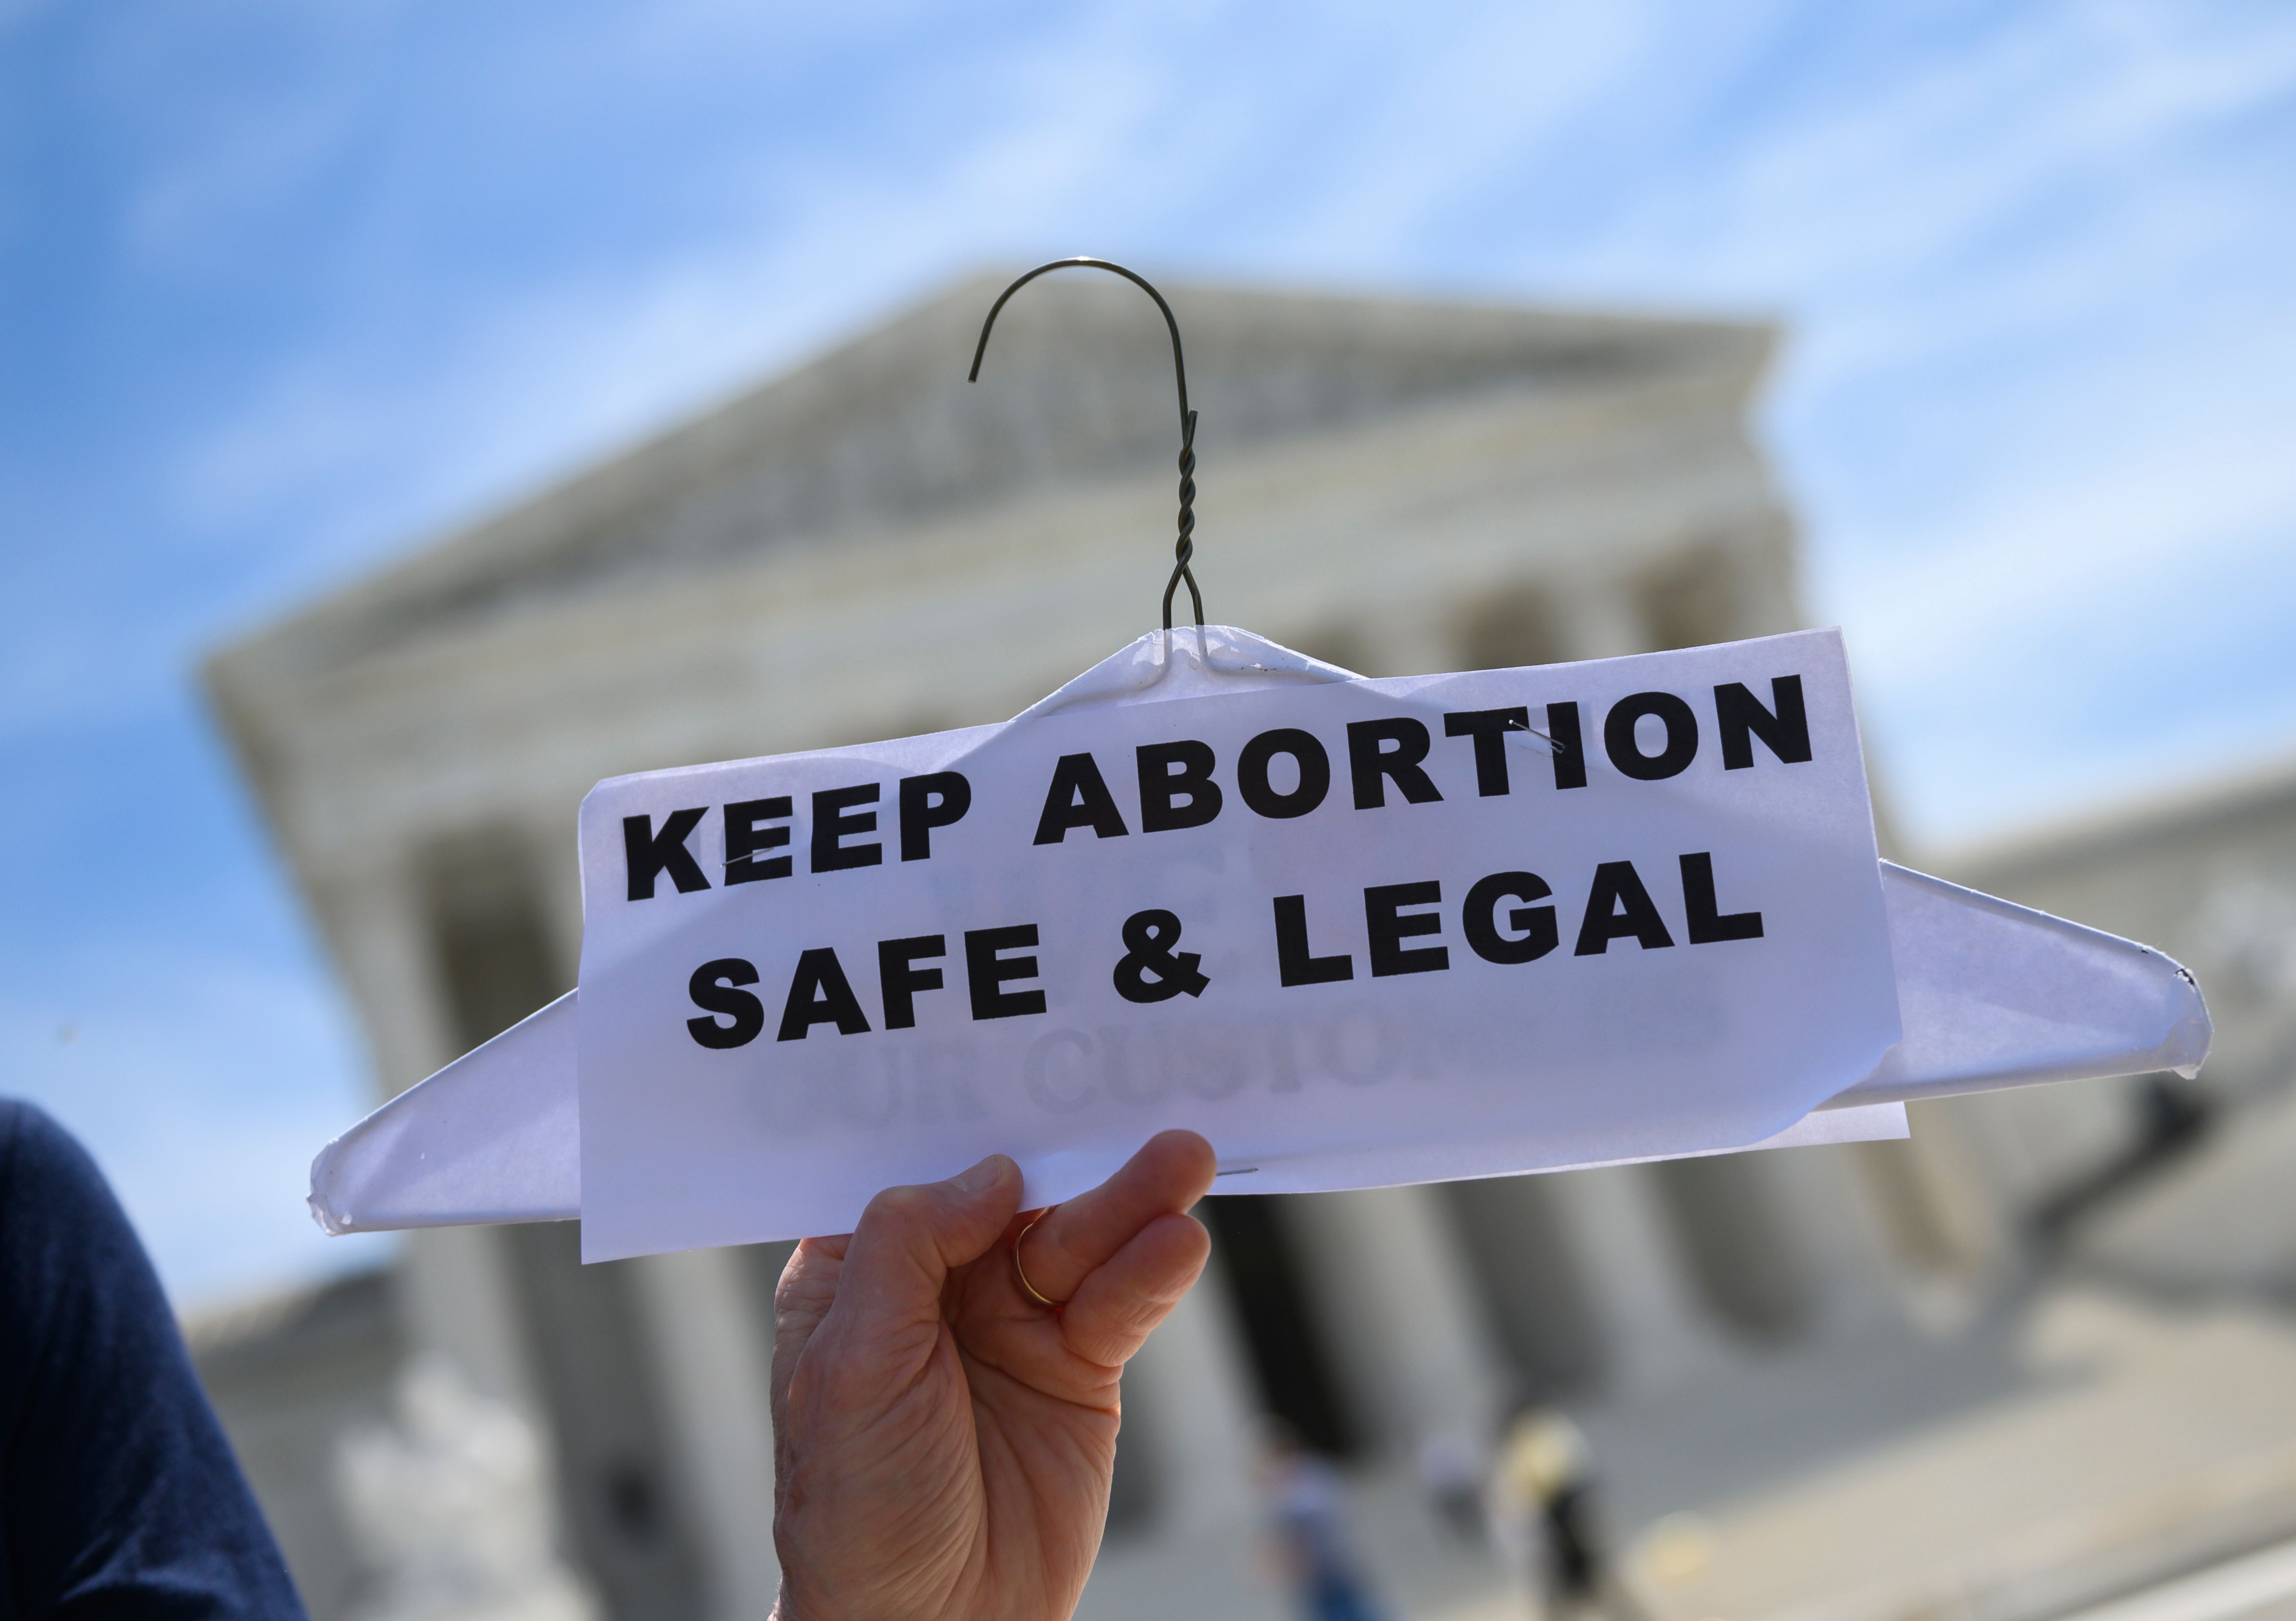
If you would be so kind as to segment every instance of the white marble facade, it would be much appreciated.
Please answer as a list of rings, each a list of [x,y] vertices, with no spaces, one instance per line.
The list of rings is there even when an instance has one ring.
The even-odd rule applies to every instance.
[[[1036,284],[1005,313],[981,383],[964,383],[972,335],[998,284],[969,281],[789,374],[250,637],[212,661],[209,686],[365,1022],[381,1091],[407,1085],[570,983],[580,926],[572,842],[575,805],[595,778],[632,769],[844,743],[1005,717],[1152,624],[1172,539],[1175,434],[1161,325],[1131,289],[1078,277]],[[1239,1570],[1253,1506],[1254,1413],[1271,1409],[1369,1467],[1403,1468],[1437,1434],[1483,1440],[1511,1403],[1533,1395],[1596,1404],[1663,1394],[1772,1347],[1906,1332],[2011,1263],[2019,1205],[2046,1181],[1975,1115],[1900,1146],[1278,1201],[1219,1215],[1217,1271],[1134,1370],[1103,1609],[1172,1569]],[[1748,426],[1774,334],[1762,325],[1177,287],[1200,426],[1199,571],[1210,614],[1375,675],[1595,656],[1777,631],[1800,625],[1792,523]],[[414,1234],[398,1270],[406,1338],[548,1438],[559,1543],[617,1621],[732,1621],[770,1606],[769,1253],[716,1251],[578,1269],[570,1230],[540,1227]],[[2071,1101],[2070,1131],[2118,1142],[2119,1107]]]

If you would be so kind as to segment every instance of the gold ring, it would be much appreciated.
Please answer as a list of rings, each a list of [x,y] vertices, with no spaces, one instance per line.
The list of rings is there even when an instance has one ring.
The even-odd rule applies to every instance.
[[[1021,1259],[1021,1246],[1029,1232],[1057,1205],[1038,1214],[1016,1237],[1011,1252],[1014,1276],[1022,1292],[1034,1303],[1048,1310],[1058,1311],[1066,1304],[1049,1298],[1034,1287],[1027,1276]]]

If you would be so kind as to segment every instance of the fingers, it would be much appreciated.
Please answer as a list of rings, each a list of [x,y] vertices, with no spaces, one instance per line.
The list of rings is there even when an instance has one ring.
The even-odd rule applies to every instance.
[[[1160,1217],[1185,1213],[1210,1188],[1216,1166],[1212,1148],[1201,1136],[1187,1131],[1167,1131],[1152,1139],[1106,1182],[1054,1209],[1026,1233],[1023,1263],[1030,1283],[1054,1301],[1068,1301],[1095,1270],[1107,1263]]]
[[[998,1241],[1019,1207],[1021,1174],[1011,1158],[994,1154],[957,1176],[943,1182],[885,1189],[871,1200],[847,1246],[835,1281],[836,1310],[848,1327],[861,1334],[939,1321],[943,1289],[950,1271],[977,1259]]]
[[[1196,1281],[1209,1256],[1210,1237],[1201,1224],[1186,1215],[1165,1214],[1151,1221],[1106,1262],[1084,1279],[1059,1318],[1063,1338],[1073,1353],[1103,1368],[1119,1368],[1130,1358]]]
[[[778,1430],[783,1425],[788,1387],[796,1362],[835,1299],[839,1277],[850,1235],[802,1239],[783,1267],[775,1291],[773,1353],[770,1393],[774,1421]]]

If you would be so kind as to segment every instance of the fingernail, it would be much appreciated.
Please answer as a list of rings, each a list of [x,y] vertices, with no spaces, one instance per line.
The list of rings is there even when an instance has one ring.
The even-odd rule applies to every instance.
[[[976,1194],[986,1191],[1000,1179],[1004,1156],[1000,1155],[991,1155],[952,1180],[955,1187],[961,1191],[969,1194]]]

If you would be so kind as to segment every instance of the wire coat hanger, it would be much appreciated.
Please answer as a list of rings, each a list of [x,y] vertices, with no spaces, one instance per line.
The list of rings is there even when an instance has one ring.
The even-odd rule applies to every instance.
[[[1197,627],[1205,624],[1201,596],[1192,571],[1195,456],[1193,445],[1198,415],[1189,407],[1181,337],[1177,321],[1166,300],[1152,284],[1127,267],[1100,259],[1079,256],[1046,262],[1015,279],[997,298],[985,319],[967,382],[977,382],[988,339],[999,313],[1014,293],[1029,282],[1054,270],[1075,267],[1097,268],[1120,276],[1140,287],[1155,301],[1168,325],[1171,339],[1181,425],[1181,445],[1177,463],[1179,470],[1177,536],[1175,550],[1176,564],[1164,591],[1162,600],[1162,628],[1168,632],[1172,628],[1172,603],[1175,591],[1184,580],[1189,589]]]

